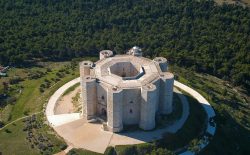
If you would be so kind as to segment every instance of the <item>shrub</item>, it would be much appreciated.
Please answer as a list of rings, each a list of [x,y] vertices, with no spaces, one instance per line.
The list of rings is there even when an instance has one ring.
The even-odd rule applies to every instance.
[[[7,133],[13,133],[8,129],[3,130]]]
[[[49,68],[46,69],[47,72],[51,72],[52,70]]]
[[[61,144],[60,147],[61,150],[65,150],[67,147],[67,145],[65,144]]]
[[[174,155],[174,153],[173,152],[166,149],[160,148],[154,150],[150,153],[153,155]]]
[[[39,143],[38,145],[38,149],[44,151],[47,149],[47,146],[42,143]]]
[[[11,84],[17,84],[22,81],[24,80],[20,77],[16,77],[18,76],[15,77],[10,79],[9,82]]]
[[[108,155],[114,155],[115,153],[114,147],[108,147],[105,151],[105,153],[103,154]]]
[[[71,150],[66,154],[69,155],[77,155],[76,151],[75,150]]]
[[[42,94],[44,91],[44,89],[40,87],[39,90]]]
[[[137,153],[136,148],[136,146],[132,145],[125,145],[121,146],[117,146],[115,147],[117,154],[122,155],[135,155]]]
[[[0,122],[0,127],[1,129],[4,125],[4,124],[1,120]]]
[[[40,88],[45,88],[45,84],[44,83],[40,85]]]
[[[22,113],[27,116],[27,114],[28,116],[30,111],[29,110],[26,110]]]

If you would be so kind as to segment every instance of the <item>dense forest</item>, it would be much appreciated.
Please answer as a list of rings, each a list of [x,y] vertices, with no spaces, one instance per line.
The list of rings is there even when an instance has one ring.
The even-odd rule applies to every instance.
[[[213,1],[177,0],[87,0],[83,1],[79,0],[0,0],[0,64],[4,65],[23,66],[37,61],[58,60],[69,60],[76,57],[81,57],[89,55],[97,55],[99,50],[106,49],[111,49],[118,53],[123,53],[132,46],[137,45],[143,48],[145,56],[153,57],[156,56],[165,56],[172,63],[195,70],[195,71],[208,73],[232,82],[236,85],[241,85],[249,90],[250,84],[250,9],[235,5],[225,5],[218,6]]]

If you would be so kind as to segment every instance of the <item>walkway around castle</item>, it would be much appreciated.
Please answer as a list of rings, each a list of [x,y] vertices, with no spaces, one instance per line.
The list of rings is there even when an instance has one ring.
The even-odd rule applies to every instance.
[[[58,100],[65,91],[76,83],[80,82],[80,78],[77,78],[67,83],[57,90],[51,97],[48,103],[46,110],[46,116],[51,125],[59,135],[76,147],[83,148],[96,152],[103,153],[108,146],[120,145],[144,143],[161,138],[163,133],[168,132],[174,133],[178,131],[183,125],[188,117],[189,113],[189,105],[187,100],[185,96],[175,89],[182,102],[183,110],[182,117],[171,125],[164,128],[146,132],[142,131],[137,131],[124,133],[120,134],[108,132],[101,129],[102,125],[100,124],[94,124],[88,123],[80,119],[80,113],[76,113],[55,115],[54,112],[54,108]],[[200,94],[196,91],[189,87],[175,80],[174,86],[179,88],[184,91],[188,93],[200,102],[202,105],[208,116],[206,132],[212,135],[214,135],[216,127],[209,124],[209,120],[215,116],[215,112],[206,99]],[[209,142],[205,137],[204,143],[200,144],[201,149],[205,147]],[[187,151],[181,154],[194,154],[193,152]]]

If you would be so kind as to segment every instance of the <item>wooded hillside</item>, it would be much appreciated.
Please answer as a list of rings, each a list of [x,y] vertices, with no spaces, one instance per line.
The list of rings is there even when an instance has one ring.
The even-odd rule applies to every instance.
[[[135,45],[142,47],[144,51],[144,55],[153,57],[159,55],[167,57],[171,63],[175,63],[180,66],[191,68],[196,71],[208,73],[230,81],[237,85],[242,85],[249,89],[250,87],[250,20],[250,9],[234,5],[227,5],[217,6],[213,1],[177,0],[87,0],[83,1],[77,0],[1,0],[0,5],[0,64],[5,65],[13,65],[22,66],[30,64],[36,60],[68,60],[75,57],[80,57],[88,55],[96,55],[100,49],[110,49],[120,53]]]

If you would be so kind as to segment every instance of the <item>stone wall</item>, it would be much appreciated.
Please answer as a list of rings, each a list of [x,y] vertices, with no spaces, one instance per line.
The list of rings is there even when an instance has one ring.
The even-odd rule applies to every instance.
[[[140,71],[140,66],[136,66],[130,62],[117,62],[117,63],[111,66],[110,69],[111,73],[112,73],[121,77],[132,77],[137,75]]]
[[[90,76],[86,76],[82,78],[82,80],[81,84],[82,90],[83,105],[83,114],[87,119],[91,119],[91,118],[95,117],[96,113],[97,102],[96,89],[96,79]]]
[[[139,124],[140,118],[140,112],[141,94],[140,89],[124,89],[124,93],[123,108],[123,121],[124,125],[128,125]]]
[[[79,66],[80,70],[80,76],[83,77],[89,75],[90,75],[90,70],[93,65],[93,62],[91,61],[83,61],[79,63],[80,68]]]
[[[103,110],[104,108],[107,112],[107,87],[104,85],[100,83],[98,84],[97,85],[97,115],[101,115],[103,114]]]
[[[156,106],[155,107],[156,103],[157,105],[156,98],[160,97],[158,96],[157,95],[157,90],[156,86],[152,84],[148,84],[148,85],[142,87],[141,90],[141,98],[142,96],[141,102],[141,106],[140,121],[139,125],[141,129],[148,130],[152,130],[155,126],[155,118]]]
[[[172,111],[172,105],[173,89],[174,77],[172,73],[167,72],[161,75],[161,76],[160,99],[160,104],[159,109],[160,107],[160,112],[163,114],[170,114]]]
[[[168,70],[167,59],[163,57],[157,57],[153,59],[153,60],[159,67],[162,72],[167,72]]]
[[[107,117],[108,122],[107,124],[110,131],[116,132],[120,132],[123,128],[123,121],[122,108],[123,94],[123,90],[118,88],[110,88],[109,90],[108,88],[107,112]]]
[[[155,126],[155,117],[156,113],[163,114],[170,114],[172,111],[172,105],[173,89],[174,75],[168,72],[167,59],[160,57],[156,57],[153,61],[149,59],[137,56],[133,54],[141,54],[141,49],[134,47],[130,51],[128,56],[123,55],[117,56],[113,56],[113,51],[105,50],[100,52],[100,60],[94,64],[90,61],[83,61],[80,65],[81,86],[83,102],[83,117],[87,119],[107,115],[107,128],[113,132],[118,132],[122,130],[124,125],[130,125],[139,124],[140,128],[147,130],[152,130]]]
[[[155,102],[156,100],[155,109],[156,113],[158,113],[159,109],[160,97],[160,88],[161,80],[159,79],[152,81],[152,84],[155,85],[156,89],[156,93]]]

